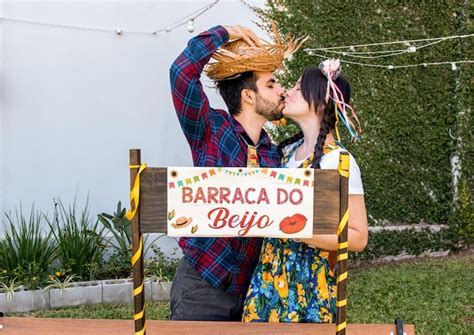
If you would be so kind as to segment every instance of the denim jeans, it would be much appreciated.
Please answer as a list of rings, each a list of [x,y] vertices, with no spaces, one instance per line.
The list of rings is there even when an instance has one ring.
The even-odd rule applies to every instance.
[[[170,294],[171,316],[171,320],[190,320],[213,321],[241,321],[242,317],[243,302],[246,296],[242,295],[232,295],[226,292],[227,283],[223,283],[218,287],[213,287],[204,279],[200,275],[183,257],[180,262],[174,278]]]

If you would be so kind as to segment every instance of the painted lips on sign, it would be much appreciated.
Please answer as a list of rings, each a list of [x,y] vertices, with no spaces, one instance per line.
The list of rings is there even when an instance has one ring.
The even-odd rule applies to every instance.
[[[287,234],[294,234],[299,232],[304,229],[305,225],[306,225],[307,219],[304,215],[300,214],[294,214],[294,215],[290,217],[286,217],[280,222],[279,229],[283,232]]]

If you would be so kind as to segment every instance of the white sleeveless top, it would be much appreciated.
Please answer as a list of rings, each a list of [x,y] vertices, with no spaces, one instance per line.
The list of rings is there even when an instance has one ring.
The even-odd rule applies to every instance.
[[[361,174],[360,169],[353,156],[349,153],[350,158],[349,183],[349,194],[357,195],[358,194],[364,194],[363,183],[362,185]],[[339,153],[344,149],[337,148],[322,156],[320,162],[320,169],[337,169],[339,162]],[[307,159],[295,161],[296,149],[290,157],[287,164],[283,167],[290,168],[298,168]]]

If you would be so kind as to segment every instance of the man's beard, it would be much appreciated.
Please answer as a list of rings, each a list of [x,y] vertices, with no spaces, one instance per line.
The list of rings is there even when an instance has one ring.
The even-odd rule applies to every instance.
[[[281,104],[281,103],[276,104],[276,103],[267,100],[262,98],[263,97],[258,96],[257,99],[256,113],[264,117],[269,121],[273,121],[281,119],[283,115],[282,114],[281,109],[282,111]]]

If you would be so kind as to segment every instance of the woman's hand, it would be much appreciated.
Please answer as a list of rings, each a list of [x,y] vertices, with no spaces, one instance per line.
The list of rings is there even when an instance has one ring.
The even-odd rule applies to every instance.
[[[240,25],[234,25],[232,26],[224,26],[224,28],[228,31],[229,35],[229,40],[233,40],[242,39],[250,46],[254,47],[257,46],[257,47],[262,45],[259,38],[257,36],[252,30],[246,27],[244,27]]]

